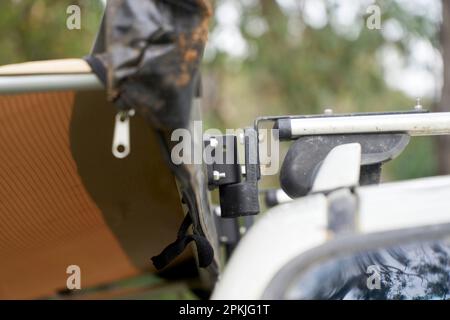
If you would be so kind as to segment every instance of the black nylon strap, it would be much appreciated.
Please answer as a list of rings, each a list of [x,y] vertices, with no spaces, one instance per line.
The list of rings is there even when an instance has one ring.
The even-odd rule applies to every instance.
[[[205,237],[194,234],[187,234],[189,227],[192,223],[191,214],[187,214],[181,225],[177,235],[177,239],[166,247],[160,254],[151,258],[154,265],[157,270],[161,270],[183,252],[188,244],[193,241],[196,242],[199,265],[200,267],[204,268],[208,266],[212,263],[214,255],[213,248]]]

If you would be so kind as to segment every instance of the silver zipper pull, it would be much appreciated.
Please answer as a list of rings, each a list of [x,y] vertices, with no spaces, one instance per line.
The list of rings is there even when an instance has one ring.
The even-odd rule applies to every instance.
[[[116,114],[115,121],[114,134],[113,138],[112,151],[113,155],[117,158],[122,159],[128,156],[130,152],[130,119],[134,114],[134,110],[132,109],[128,111],[121,111]]]

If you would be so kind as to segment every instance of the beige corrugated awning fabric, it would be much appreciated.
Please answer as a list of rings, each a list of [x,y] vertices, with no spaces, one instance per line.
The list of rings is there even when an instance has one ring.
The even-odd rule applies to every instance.
[[[130,156],[122,161],[112,156],[111,147],[115,108],[106,102],[104,91],[83,92],[64,91],[32,93],[0,96],[0,299],[37,298],[53,294],[58,290],[66,290],[66,268],[72,264],[80,266],[82,287],[87,287],[128,277],[146,270],[153,270],[149,258],[173,240],[183,216],[173,177],[163,160],[154,134],[142,120],[132,118],[132,150]],[[22,74],[28,74],[21,66],[12,68],[0,68],[0,72],[15,70]]]

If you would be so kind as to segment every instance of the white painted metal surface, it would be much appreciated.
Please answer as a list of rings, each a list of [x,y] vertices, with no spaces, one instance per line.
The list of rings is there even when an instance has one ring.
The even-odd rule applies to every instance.
[[[234,252],[221,277],[214,291],[212,299],[236,299],[240,300],[253,299],[259,299],[267,284],[282,266],[301,252],[323,243],[326,238],[326,221],[327,203],[325,195],[314,195],[278,206],[270,210],[250,229]]]
[[[354,187],[358,185],[359,181],[361,161],[361,145],[358,143],[351,143],[338,146],[332,149],[325,158],[314,180],[312,192],[323,192],[345,187]]]
[[[365,233],[415,227],[445,223],[450,223],[450,176],[443,176],[391,183],[375,186],[369,186],[358,188],[356,192],[359,202],[358,228],[360,232]]]

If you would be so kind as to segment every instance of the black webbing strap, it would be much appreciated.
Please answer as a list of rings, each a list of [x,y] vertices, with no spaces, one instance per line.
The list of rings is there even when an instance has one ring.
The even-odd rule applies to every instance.
[[[189,213],[188,213],[182,223],[178,232],[176,240],[170,244],[158,255],[151,258],[152,262],[158,271],[166,266],[184,251],[187,245],[193,240],[196,244],[198,257],[199,267],[205,268],[211,264],[213,260],[214,254],[212,247],[206,238],[200,235],[192,234],[187,234],[189,228],[192,223],[192,220]]]

